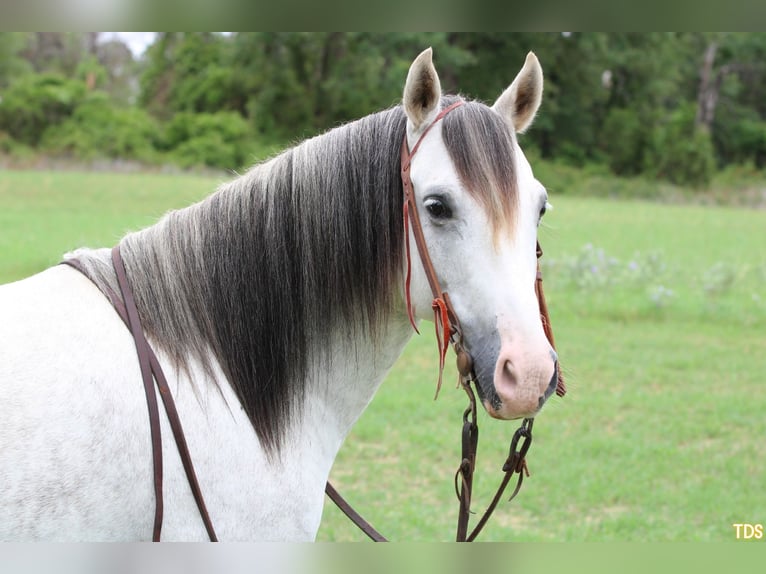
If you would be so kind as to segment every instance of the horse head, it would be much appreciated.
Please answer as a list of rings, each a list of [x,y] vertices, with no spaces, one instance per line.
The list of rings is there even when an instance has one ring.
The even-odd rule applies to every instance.
[[[404,88],[403,105],[407,118],[407,142],[410,149],[417,145],[418,152],[411,157],[410,175],[415,201],[433,269],[460,322],[462,345],[472,358],[478,393],[488,413],[495,418],[510,419],[535,416],[556,388],[558,373],[557,355],[545,335],[535,290],[537,229],[547,204],[547,192],[535,178],[516,138],[530,126],[541,102],[543,86],[542,68],[532,52],[517,76],[491,107],[479,102],[466,102],[442,117],[438,114],[457,99],[443,96],[430,48],[419,55],[411,65]],[[415,318],[432,319],[432,291],[417,252],[412,252],[412,274],[408,297]]]

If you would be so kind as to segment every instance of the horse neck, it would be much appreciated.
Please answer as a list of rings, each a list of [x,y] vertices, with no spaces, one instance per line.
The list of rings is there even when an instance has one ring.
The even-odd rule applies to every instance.
[[[329,363],[318,359],[312,366],[310,380],[306,388],[305,404],[300,426],[294,429],[294,435],[297,439],[312,442],[318,439],[324,443],[328,455],[334,458],[343,441],[371,401],[382,382],[412,336],[413,331],[404,313],[389,321],[376,337],[358,336],[352,343],[346,333],[336,333],[330,344],[332,357]]]
[[[394,290],[401,273],[401,193],[397,188],[399,176],[394,145],[384,160],[351,162],[351,158],[373,158],[376,139],[337,131],[294,148],[238,178],[201,203],[170,214],[153,227],[127,237],[122,241],[129,276],[136,276],[135,297],[145,328],[181,367],[196,358],[209,376],[212,355],[223,370],[266,448],[277,452],[286,427],[303,413],[306,401],[316,398],[327,406],[328,414],[349,414],[337,428],[344,429],[358,417],[404,344],[406,331],[394,319],[401,315]],[[343,374],[322,378],[324,364]],[[389,121],[389,131],[398,133],[396,122]],[[371,386],[360,385],[359,379],[371,380]],[[353,124],[347,130],[365,131]],[[389,132],[383,140],[394,140]]]

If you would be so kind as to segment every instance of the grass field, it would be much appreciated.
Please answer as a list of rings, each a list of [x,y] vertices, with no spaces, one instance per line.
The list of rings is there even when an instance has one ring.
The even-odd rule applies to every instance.
[[[540,235],[545,253],[546,290],[562,364],[568,378],[569,395],[552,399],[538,420],[528,462],[532,475],[513,504],[501,504],[480,539],[530,541],[734,541],[733,523],[766,523],[766,391],[766,211],[558,197]],[[346,497],[393,540],[452,540],[457,508],[452,482],[459,455],[459,430],[465,395],[446,384],[437,402],[432,401],[438,360],[432,336],[415,337],[341,450],[331,478]],[[9,171],[0,174],[0,283],[18,279],[57,262],[64,251],[83,245],[112,245],[126,231],[147,225],[167,209],[188,204],[211,192],[218,181],[205,177]],[[491,420],[482,413],[474,510],[481,511],[495,489],[515,424]],[[328,502],[318,538],[322,540],[361,540],[365,538]]]

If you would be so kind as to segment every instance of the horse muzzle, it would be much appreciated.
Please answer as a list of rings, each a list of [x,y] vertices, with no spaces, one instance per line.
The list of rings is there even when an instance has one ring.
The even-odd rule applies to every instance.
[[[491,384],[487,377],[477,385],[480,398],[487,412],[494,418],[506,420],[534,417],[542,408],[546,401],[556,390],[559,378],[559,368],[555,352],[551,351],[549,356],[535,360],[526,360],[522,357],[512,357],[507,353],[501,352],[496,364]]]

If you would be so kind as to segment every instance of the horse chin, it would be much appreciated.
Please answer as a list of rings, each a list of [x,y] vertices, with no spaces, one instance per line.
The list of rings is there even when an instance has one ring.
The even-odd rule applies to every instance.
[[[508,416],[504,412],[502,400],[500,398],[497,394],[492,383],[490,383],[490,390],[488,393],[483,385],[478,380],[475,386],[479,400],[490,417],[501,420],[514,420],[523,417],[519,416]]]
[[[489,400],[482,400],[483,405],[490,417],[500,420],[516,420],[524,418],[534,418],[539,411],[539,409],[537,409],[532,412],[520,414],[515,413],[511,414],[506,413],[502,408],[502,402],[500,408],[495,408]]]
[[[526,405],[526,408],[519,408],[519,405],[513,405],[505,404],[494,388],[494,384],[489,383],[489,393],[482,383],[477,382],[476,387],[478,397],[489,416],[495,419],[502,420],[516,420],[526,418],[533,418],[539,413],[545,402],[546,396],[538,397],[535,404]]]

